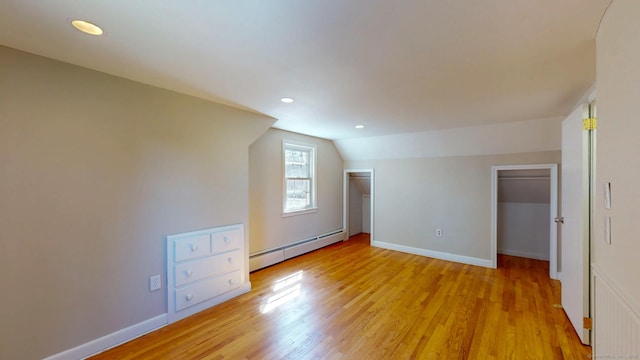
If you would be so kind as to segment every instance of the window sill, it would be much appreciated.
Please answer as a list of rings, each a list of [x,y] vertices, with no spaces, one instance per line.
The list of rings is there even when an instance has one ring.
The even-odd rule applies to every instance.
[[[282,217],[288,217],[307,214],[314,213],[316,213],[318,209],[316,206],[315,208],[311,208],[307,209],[294,211],[288,212],[284,212],[282,213]]]

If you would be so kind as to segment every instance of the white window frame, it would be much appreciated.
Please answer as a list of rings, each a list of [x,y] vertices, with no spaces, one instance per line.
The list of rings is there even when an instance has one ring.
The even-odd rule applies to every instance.
[[[283,206],[282,216],[284,217],[312,213],[317,211],[316,195],[317,185],[317,149],[316,145],[299,142],[297,141],[284,139],[282,143],[282,170],[283,180],[282,184]],[[310,163],[310,203],[307,207],[300,209],[287,209],[287,180],[292,178],[288,178],[286,172],[286,160],[285,153],[287,149],[299,149],[311,152],[309,159]]]

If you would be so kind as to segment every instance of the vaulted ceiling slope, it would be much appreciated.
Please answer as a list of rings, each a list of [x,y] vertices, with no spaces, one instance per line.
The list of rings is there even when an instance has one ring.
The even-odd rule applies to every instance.
[[[383,0],[305,1],[193,0],[101,0],[79,1],[1,0],[0,5],[0,44],[130,79],[269,115],[278,119],[276,128],[332,139],[375,136],[561,116],[567,114],[595,80],[595,36],[599,22],[610,0],[415,0],[393,1]],[[77,32],[70,23],[74,18],[90,21],[104,28],[104,36],[96,37]],[[293,97],[293,104],[280,103],[280,97]],[[355,124],[365,124],[365,129],[354,129]]]

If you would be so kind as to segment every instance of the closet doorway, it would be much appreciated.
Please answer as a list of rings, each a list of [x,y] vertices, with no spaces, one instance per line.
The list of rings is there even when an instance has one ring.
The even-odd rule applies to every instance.
[[[535,164],[531,165],[516,165],[492,166],[492,226],[491,230],[492,252],[492,264],[495,269],[498,265],[498,253],[549,261],[549,277],[557,280],[558,249],[557,244],[557,227],[555,221],[558,208],[558,179],[557,164]]]
[[[374,176],[373,169],[345,169],[344,174],[343,201],[343,227],[348,238],[355,235],[363,233],[370,235],[370,243],[374,242]]]

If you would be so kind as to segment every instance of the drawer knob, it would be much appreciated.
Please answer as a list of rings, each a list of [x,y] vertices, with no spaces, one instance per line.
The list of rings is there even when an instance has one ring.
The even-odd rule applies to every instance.
[[[233,285],[234,283],[233,279],[229,279],[228,281],[229,285]]]
[[[193,295],[192,293],[188,293],[185,297],[185,298],[187,301],[191,301],[193,299]]]
[[[193,270],[191,269],[187,269],[185,272],[185,273],[187,277],[191,277],[193,274]]]
[[[197,244],[191,244],[190,246],[190,250],[193,252],[197,251],[199,247],[198,246]]]
[[[228,260],[229,263],[232,263],[232,257],[229,257]]]
[[[227,236],[224,236],[224,242],[228,244],[230,240],[229,239]]]

